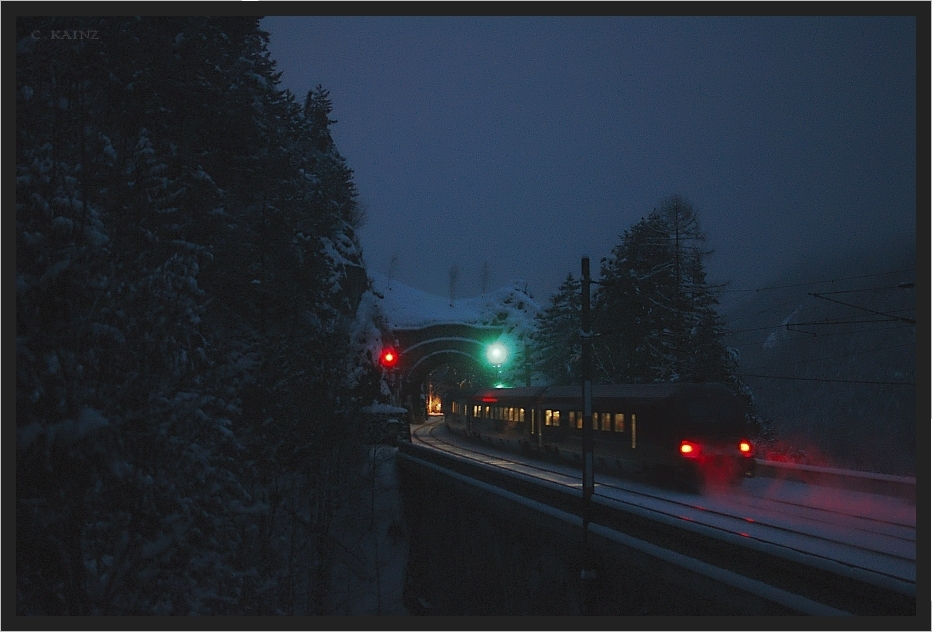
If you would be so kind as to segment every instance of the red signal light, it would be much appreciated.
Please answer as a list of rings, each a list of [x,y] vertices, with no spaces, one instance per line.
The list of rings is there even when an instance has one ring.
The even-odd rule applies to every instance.
[[[739,449],[741,453],[745,456],[749,456],[752,454],[753,448],[752,444],[748,441],[741,441],[739,444]]]
[[[389,368],[393,367],[397,364],[398,356],[396,352],[391,348],[386,348],[382,350],[380,358],[380,362],[384,367]]]

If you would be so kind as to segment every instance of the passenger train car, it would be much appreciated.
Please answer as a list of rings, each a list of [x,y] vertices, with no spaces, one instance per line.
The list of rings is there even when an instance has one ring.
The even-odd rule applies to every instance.
[[[597,464],[629,471],[643,471],[699,489],[708,484],[734,483],[754,475],[754,449],[741,401],[722,384],[663,383],[628,385],[593,385],[592,390],[593,451]],[[482,439],[513,439],[526,448],[548,454],[581,453],[583,418],[582,386],[553,386],[546,387],[502,388],[451,391],[441,400],[446,425],[455,432]]]

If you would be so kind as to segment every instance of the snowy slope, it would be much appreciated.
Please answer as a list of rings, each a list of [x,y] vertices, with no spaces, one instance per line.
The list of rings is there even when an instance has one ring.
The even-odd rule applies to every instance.
[[[505,327],[506,332],[528,332],[532,330],[534,319],[541,309],[540,305],[525,292],[526,282],[516,279],[504,287],[477,296],[453,299],[426,293],[376,273],[369,272],[373,290],[381,297],[381,308],[390,325],[395,328],[412,328],[444,323],[462,323],[480,325],[496,325]]]

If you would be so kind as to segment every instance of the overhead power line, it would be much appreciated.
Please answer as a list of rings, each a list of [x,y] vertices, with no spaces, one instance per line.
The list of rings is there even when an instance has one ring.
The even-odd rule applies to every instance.
[[[875,381],[847,380],[816,378],[806,378],[787,376],[779,376],[752,374],[739,373],[738,376],[743,377],[750,377],[787,380],[824,382],[848,384],[883,385],[892,385],[915,386],[915,382],[897,382]]]
[[[818,293],[809,293],[811,296],[850,307],[874,314],[883,316],[892,320],[897,320],[911,324],[915,324],[916,323],[915,319],[897,316],[891,314],[870,309],[834,299],[828,297]]]
[[[888,275],[915,272],[915,269],[900,270],[848,277],[827,280],[806,282],[749,289],[727,289],[722,291],[727,293],[742,292],[748,293],[787,288],[838,282],[852,280]],[[900,284],[905,288],[909,284]]]

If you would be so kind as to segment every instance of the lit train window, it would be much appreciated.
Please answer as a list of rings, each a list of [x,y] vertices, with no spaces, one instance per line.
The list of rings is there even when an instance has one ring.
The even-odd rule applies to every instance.
[[[518,421],[525,421],[525,410],[524,408],[520,408],[518,409],[519,413],[519,417]]]
[[[600,417],[599,414],[594,412],[592,415],[592,426],[593,430],[599,430],[600,427],[599,422]]]
[[[569,411],[568,414],[568,421],[570,426],[573,427],[576,425],[576,412],[574,411]]]
[[[624,432],[624,413],[614,413],[614,432]]]
[[[483,417],[488,418],[490,418],[490,411],[491,407],[487,405],[485,408],[484,412]]]
[[[553,413],[553,425],[558,426],[560,425],[560,411],[558,410],[554,410]]]
[[[545,411],[545,426],[549,426],[553,425],[552,420],[552,410],[548,409],[546,410]]]
[[[632,442],[631,447],[636,449],[636,415],[632,413],[631,418],[631,430]]]

